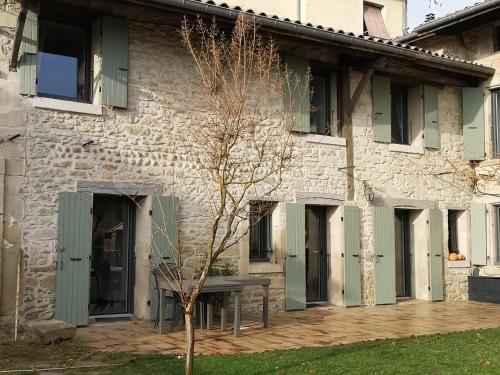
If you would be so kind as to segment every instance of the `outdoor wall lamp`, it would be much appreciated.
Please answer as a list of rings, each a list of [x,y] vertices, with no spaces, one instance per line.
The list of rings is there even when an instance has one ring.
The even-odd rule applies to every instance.
[[[364,193],[365,198],[368,202],[372,202],[374,199],[375,194],[374,193],[373,189],[370,187],[366,181],[363,181]]]

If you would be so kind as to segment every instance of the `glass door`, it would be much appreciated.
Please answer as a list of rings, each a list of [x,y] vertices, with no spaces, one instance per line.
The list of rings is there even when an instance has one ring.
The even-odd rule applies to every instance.
[[[309,303],[326,302],[326,297],[327,266],[326,261],[326,215],[324,207],[314,206],[307,206],[305,211],[306,237],[306,301]]]
[[[411,297],[411,266],[410,243],[410,223],[409,212],[406,210],[395,210],[395,233],[396,243],[395,249],[396,271],[396,297]]]
[[[130,199],[118,196],[95,195],[93,209],[92,248],[89,316],[132,313],[132,289],[133,261],[132,248],[133,238],[131,228],[133,228],[133,206]]]

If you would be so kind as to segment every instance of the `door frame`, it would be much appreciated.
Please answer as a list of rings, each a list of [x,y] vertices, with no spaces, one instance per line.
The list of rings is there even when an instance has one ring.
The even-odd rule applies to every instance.
[[[319,205],[305,205],[305,213],[309,209],[316,209],[320,210],[319,219],[320,253],[319,257],[320,261],[319,268],[320,273],[319,276],[319,300],[315,301],[307,301],[307,256],[306,259],[306,305],[328,304],[328,260],[327,241],[328,243],[327,234],[327,206]],[[305,224],[307,227],[307,222],[305,219]]]
[[[125,247],[126,247],[128,255],[127,270],[128,275],[126,289],[126,311],[117,313],[105,314],[90,314],[90,300],[89,303],[89,318],[95,319],[116,318],[125,317],[134,315],[134,297],[135,275],[135,268],[136,258],[134,248],[135,250],[135,239],[136,219],[135,200],[127,195],[119,194],[93,193],[93,204],[95,201],[96,197],[105,197],[107,196],[121,199],[127,203],[126,212],[127,210],[127,219],[124,223],[124,231],[126,231],[126,235],[124,236],[126,243]],[[89,268],[89,280],[91,280],[91,270],[92,264],[90,261]],[[93,216],[92,214],[92,232],[93,232]],[[91,283],[89,283],[89,297],[90,295],[90,291]],[[91,242],[93,242],[93,233],[92,234]]]
[[[401,296],[396,295],[397,299],[403,299],[412,298],[414,294],[413,291],[413,285],[412,281],[413,271],[413,264],[411,242],[411,210],[403,209],[395,208],[395,216],[399,211],[403,213],[402,233],[403,251],[403,261],[404,283],[405,294]],[[398,250],[396,247],[396,251]],[[396,279],[397,281],[397,274]]]

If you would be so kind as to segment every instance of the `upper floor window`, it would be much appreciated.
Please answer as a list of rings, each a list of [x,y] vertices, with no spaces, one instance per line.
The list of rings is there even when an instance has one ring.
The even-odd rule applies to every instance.
[[[310,133],[324,135],[337,136],[340,131],[339,126],[338,109],[338,96],[337,73],[314,67],[311,70],[311,103],[310,126]]]
[[[124,18],[98,14],[86,9],[62,3],[55,1],[40,1],[40,6],[35,6],[34,2],[29,2],[20,45],[18,70],[19,84],[20,95],[41,96],[126,108],[128,94],[128,21]]]
[[[500,90],[492,91],[492,121],[493,153],[493,158],[500,158]]]
[[[275,202],[266,202],[259,201],[250,203],[250,248],[249,255],[250,261],[268,261],[272,254],[272,214],[276,204]]]
[[[39,24],[39,50],[37,62],[37,95],[83,101],[88,101],[90,96],[89,89],[90,74],[89,53],[89,24],[67,20],[62,21],[48,20],[41,18]]]
[[[382,6],[368,2],[364,2],[364,7],[363,17],[364,25],[364,33],[369,35],[387,39],[390,39],[390,35],[385,24],[382,14]]]
[[[411,130],[408,113],[408,88],[397,84],[391,84],[391,139],[392,143],[409,145],[411,142]]]

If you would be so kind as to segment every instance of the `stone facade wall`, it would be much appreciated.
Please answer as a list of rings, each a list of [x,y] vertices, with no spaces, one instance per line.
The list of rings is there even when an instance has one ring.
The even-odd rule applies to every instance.
[[[0,175],[0,322],[12,323],[16,301],[15,297],[17,261],[19,252],[21,248],[21,239],[23,212],[23,205],[18,194],[24,182],[24,163],[25,151],[23,145],[25,130],[24,123],[22,99],[18,94],[18,84],[17,75],[9,71],[9,61],[13,35],[19,9],[19,2],[12,0],[1,0],[0,5],[0,163],[2,171]],[[10,140],[14,136],[18,137]]]
[[[438,51],[489,66],[496,70],[495,74],[488,80],[480,84],[484,87],[485,135],[485,144],[486,160],[480,164],[477,169],[480,179],[482,173],[485,177],[497,168],[498,160],[494,158],[493,152],[492,131],[493,122],[491,90],[497,89],[500,84],[500,52],[496,50],[497,24],[485,24],[479,27],[464,31],[461,35],[442,35],[438,34],[416,42],[419,46]],[[488,265],[479,269],[482,274],[500,275],[500,266],[497,254],[496,221],[492,207],[500,204],[500,186],[498,179],[490,181],[479,181],[478,190],[471,199],[475,201],[488,204],[487,230],[489,234],[487,244]],[[466,272],[456,270],[456,285],[452,288],[457,292],[453,295],[464,295],[466,291]],[[459,288],[463,292],[458,292],[457,285],[463,285]],[[485,195],[479,192],[488,192]]]
[[[54,282],[57,239],[57,194],[62,191],[76,191],[78,181],[142,182],[162,185],[166,194],[175,194],[180,200],[179,244],[187,254],[186,267],[192,270],[197,267],[197,259],[208,233],[206,224],[209,213],[204,188],[183,145],[178,139],[179,131],[196,111],[199,92],[184,83],[195,75],[194,64],[181,45],[176,27],[133,20],[129,22],[129,104],[127,110],[104,107],[103,116],[79,114],[33,107],[34,98],[22,98],[17,94],[16,75],[7,71],[6,61],[9,54],[10,38],[0,35],[3,47],[0,79],[7,75],[15,108],[8,107],[8,115],[18,118],[17,126],[22,125],[25,160],[25,171],[15,179],[21,188],[11,201],[16,204],[22,244],[25,253],[22,310],[24,320],[45,319],[52,317],[55,304]],[[362,181],[367,181],[373,188],[377,197],[403,198],[437,202],[440,208],[469,205],[470,194],[449,176],[439,177],[431,175],[448,170],[447,160],[460,160],[462,152],[460,94],[458,88],[446,87],[440,91],[441,150],[414,154],[390,151],[389,145],[373,143],[371,93],[369,85],[363,93],[353,115],[355,195],[354,203],[362,208],[363,304],[373,304],[373,235],[372,208],[363,195]],[[296,192],[326,193],[346,196],[346,146],[311,142],[311,136],[293,135],[297,146],[292,168],[284,177],[283,186],[271,197],[280,202],[294,202]],[[284,298],[284,261],[283,234],[284,212],[282,203],[276,211],[275,253],[270,264],[248,264],[248,243],[246,239],[225,254],[222,259],[235,265],[241,274],[271,276],[271,307],[282,310]],[[457,299],[464,298],[462,285],[458,293],[456,282],[462,283],[463,273],[449,271],[445,265],[447,297]],[[256,310],[261,302],[261,289],[246,289],[244,301],[251,303],[246,308]],[[351,86],[353,92],[362,75],[353,72]],[[282,106],[281,98],[276,98],[275,107]],[[94,144],[81,146],[92,139]]]

